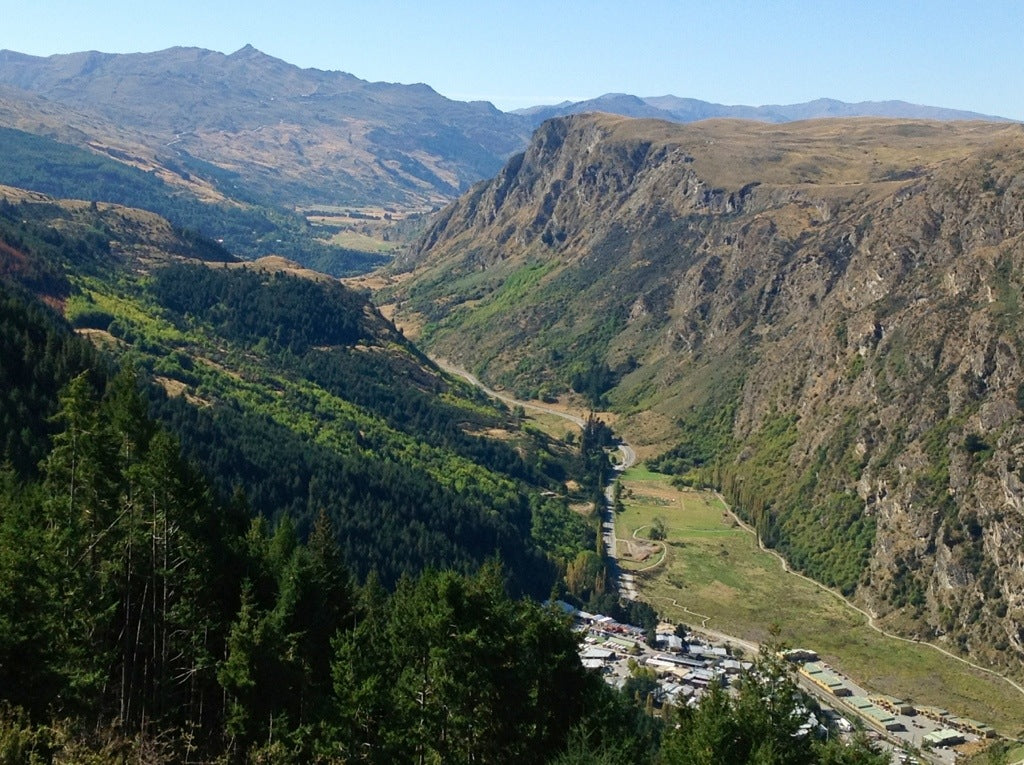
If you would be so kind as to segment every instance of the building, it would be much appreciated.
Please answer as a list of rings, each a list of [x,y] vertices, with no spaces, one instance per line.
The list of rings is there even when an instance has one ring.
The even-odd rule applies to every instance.
[[[795,648],[782,651],[779,654],[780,657],[788,661],[795,663],[817,662],[819,657],[814,650]]]
[[[824,690],[838,697],[850,696],[852,692],[845,683],[845,679],[824,666],[816,662],[809,662],[800,668],[799,673]]]
[[[751,670],[754,665],[750,662],[743,661],[732,659],[728,659],[721,662],[720,665],[726,672],[728,674],[734,675],[741,674],[742,672]]]
[[[964,736],[958,731],[948,728],[926,734],[923,738],[923,742],[927,745],[939,747],[948,747],[963,743],[965,740]]]
[[[683,650],[683,640],[675,634],[657,633],[655,641],[657,646],[665,650],[676,651],[678,652]]]
[[[590,646],[580,653],[580,657],[582,661],[595,660],[603,662],[611,661],[615,661],[617,656],[615,651],[595,646]]]

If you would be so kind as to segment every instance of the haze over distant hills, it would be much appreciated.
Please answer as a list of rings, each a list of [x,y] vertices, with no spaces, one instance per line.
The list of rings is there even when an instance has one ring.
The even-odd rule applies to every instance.
[[[237,198],[285,207],[363,204],[429,208],[451,200],[477,182],[496,173],[508,157],[525,148],[533,129],[548,117],[587,111],[688,122],[714,117],[732,117],[777,122],[835,116],[875,116],[943,119],[998,119],[967,112],[895,102],[848,104],[826,99],[789,106],[726,106],[672,96],[643,98],[613,93],[596,99],[506,113],[485,102],[462,102],[445,98],[425,84],[405,85],[366,81],[344,72],[300,68],[247,46],[229,55],[205,49],[178,47],[152,53],[118,54],[87,52],[41,57],[0,50],[0,124],[72,143],[157,173],[164,181],[185,187],[207,199]]]
[[[636,118],[652,118],[684,123],[716,118],[734,118],[776,123],[835,117],[879,117],[940,120],[944,121],[959,120],[1009,121],[1004,118],[949,108],[919,105],[897,100],[850,103],[828,98],[822,98],[800,104],[755,106],[739,105],[726,105],[671,95],[643,98],[623,93],[609,93],[592,99],[575,102],[567,101],[553,105],[539,105],[512,112],[530,118],[535,126],[552,117],[591,112],[603,112]]]

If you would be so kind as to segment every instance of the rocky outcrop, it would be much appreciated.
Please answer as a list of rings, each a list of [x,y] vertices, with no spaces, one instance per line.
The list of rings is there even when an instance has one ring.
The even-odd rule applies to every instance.
[[[864,120],[797,123],[783,127],[714,121],[687,126],[586,115],[542,124],[526,152],[444,211],[401,265],[413,273],[396,295],[399,312],[424,317],[426,344],[523,393],[557,392],[594,365],[609,370],[608,402],[623,413],[622,427],[651,453],[681,441],[673,452],[678,466],[712,471],[692,433],[718,449],[715,480],[729,481],[750,515],[797,567],[850,592],[893,626],[1017,668],[1024,657],[1024,210],[1024,129],[1017,125]]]

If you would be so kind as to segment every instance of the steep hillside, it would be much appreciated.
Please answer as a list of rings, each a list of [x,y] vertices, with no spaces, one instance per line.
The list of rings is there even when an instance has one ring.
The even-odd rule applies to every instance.
[[[662,469],[721,486],[795,566],[853,595],[896,627],[1019,669],[1024,652],[1024,470],[1024,347],[1021,343],[1021,278],[1024,261],[1024,129],[1016,125],[839,119],[779,126],[720,121],[687,126],[608,117],[554,119],[540,127],[527,151],[444,211],[402,265],[413,272],[392,289],[398,315],[423,325],[422,340],[440,354],[460,360],[494,383],[541,396],[573,389],[626,415],[620,426]]]
[[[173,431],[225,500],[232,497],[268,519],[290,518],[300,532],[308,532],[320,512],[331,518],[347,565],[362,578],[374,571],[385,584],[427,568],[477,569],[486,559],[501,557],[513,590],[547,596],[562,564],[593,545],[594,529],[570,508],[571,486],[588,485],[580,459],[569,447],[522,428],[518,418],[469,387],[447,378],[356,292],[321,274],[308,273],[279,258],[240,263],[215,244],[184,236],[154,214],[112,205],[57,200],[0,186],[0,275],[45,298],[83,335],[150,385],[152,412]],[[55,390],[69,375],[56,373],[55,379],[31,383],[32,394],[4,403],[3,421],[37,410],[32,425],[3,435],[1,458],[30,473],[36,462],[18,448],[45,432]],[[74,368],[75,360],[56,355],[49,369]],[[21,374],[5,364],[5,377]]]
[[[0,113],[6,125],[149,158],[188,181],[197,176],[232,197],[241,185],[250,199],[279,205],[388,204],[428,207],[451,198],[473,182],[496,171],[508,155],[522,147],[529,135],[526,119],[505,114],[486,103],[466,103],[448,100],[427,86],[366,82],[346,73],[301,69],[248,46],[230,55],[196,48],[174,48],[159,52],[122,55],[88,52],[39,58],[10,51],[0,51],[0,56]]]

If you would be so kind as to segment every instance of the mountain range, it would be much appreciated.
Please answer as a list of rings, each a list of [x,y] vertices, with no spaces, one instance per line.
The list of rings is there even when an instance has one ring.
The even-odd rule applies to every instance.
[[[535,125],[553,117],[592,112],[601,112],[631,117],[660,119],[684,123],[717,118],[741,119],[777,123],[814,119],[842,117],[878,117],[939,120],[943,121],[962,120],[1007,121],[1003,118],[962,110],[918,105],[898,100],[850,103],[828,98],[822,98],[799,104],[750,106],[742,105],[726,105],[671,95],[643,98],[628,94],[610,93],[595,98],[576,102],[568,101],[553,105],[531,107],[513,112],[528,117]]]
[[[733,117],[777,122],[835,116],[880,116],[941,119],[981,119],[983,115],[895,102],[849,104],[825,99],[791,106],[731,107],[672,96],[645,99],[613,93],[596,99],[505,113],[485,102],[462,102],[445,98],[425,84],[405,85],[367,81],[343,72],[300,68],[247,46],[229,55],[198,48],[173,48],[152,53],[118,54],[87,52],[40,57],[0,50],[0,125],[74,144],[157,174],[166,183],[212,201],[225,199],[287,208],[344,205],[381,205],[421,210],[441,205],[498,171],[507,158],[526,147],[531,131],[547,117],[590,111],[687,122],[715,117]]]
[[[435,353],[462,362],[488,381],[542,399],[572,391],[620,414],[618,426],[651,464],[688,482],[718,487],[740,508],[766,541],[802,571],[857,598],[892,627],[1016,668],[1024,655],[1024,607],[1019,540],[1024,537],[1024,360],[1021,283],[1024,272],[1024,128],[1018,124],[859,119],[806,121],[784,125],[715,120],[685,125],[601,115],[576,115],[543,122],[527,151],[438,215],[419,243],[396,263],[404,272],[390,292],[398,317],[421,329],[420,342]]]

